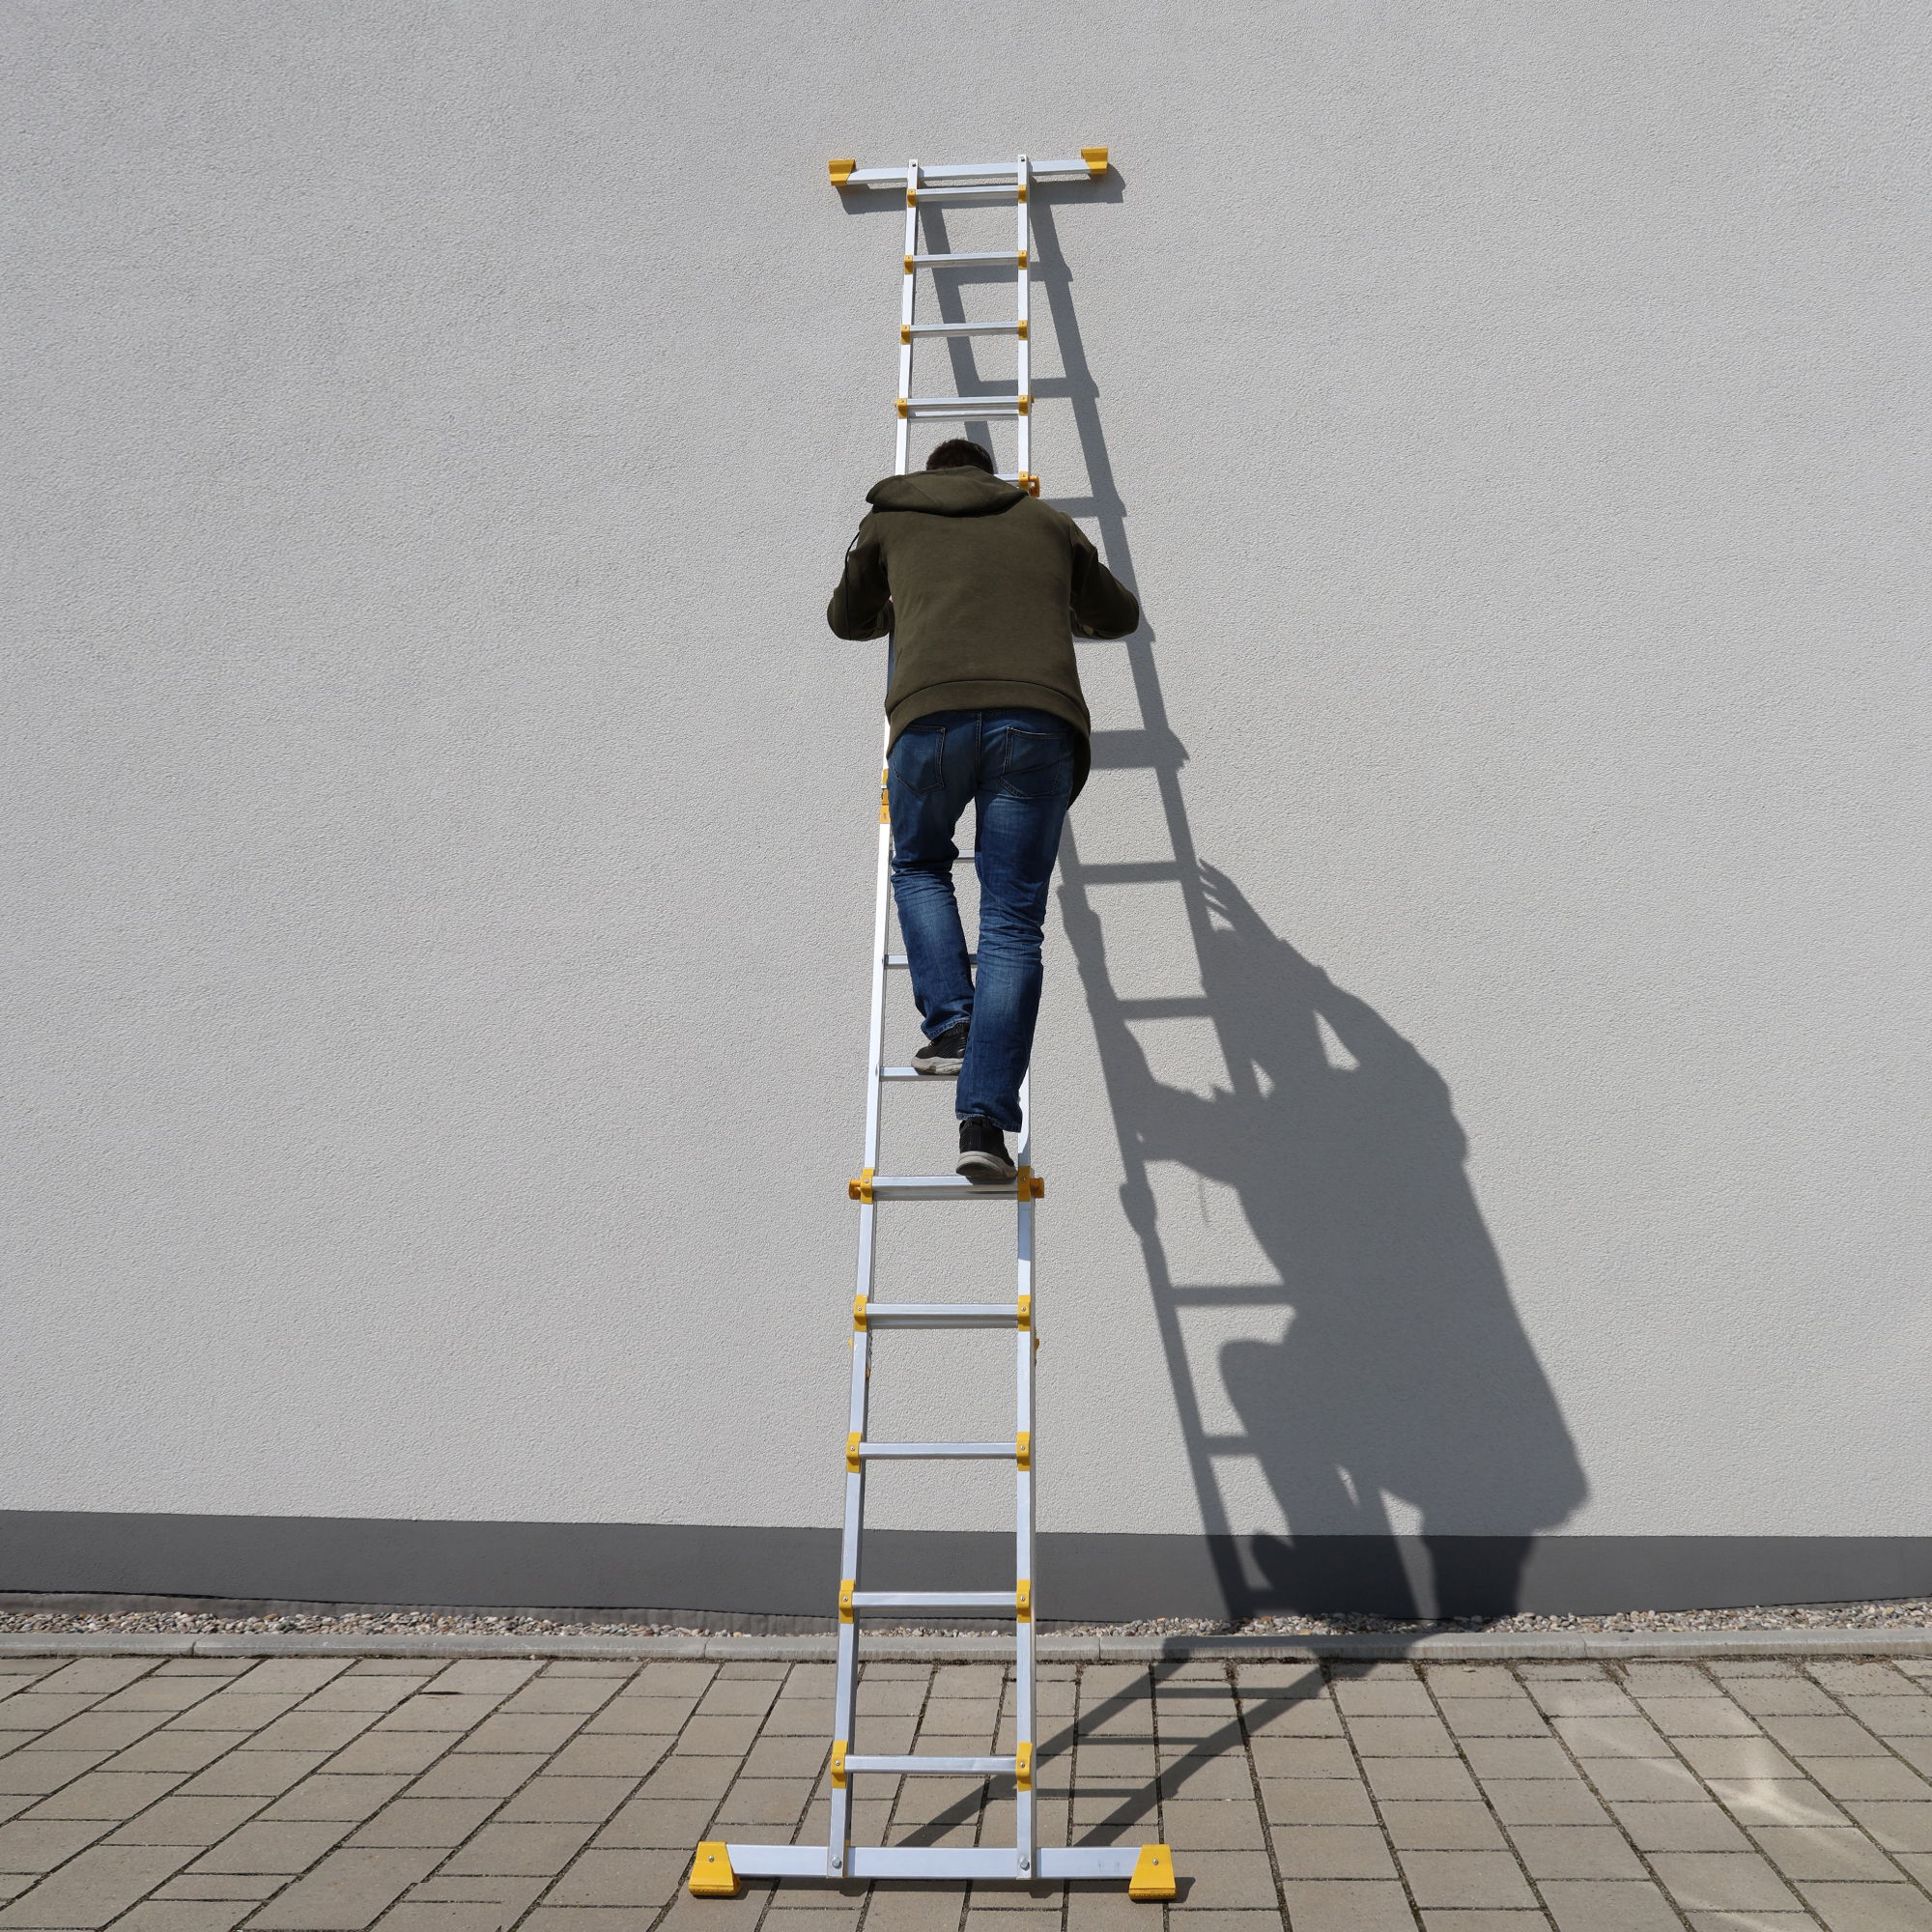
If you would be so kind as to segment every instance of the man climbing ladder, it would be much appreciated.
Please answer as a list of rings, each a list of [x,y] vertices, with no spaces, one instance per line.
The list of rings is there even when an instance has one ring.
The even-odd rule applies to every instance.
[[[1040,996],[1042,922],[1064,821],[1088,774],[1090,723],[1070,637],[1120,639],[1139,625],[1138,600],[1104,566],[1091,542],[1070,519],[997,474],[988,451],[957,438],[936,447],[922,474],[891,476],[875,486],[826,615],[834,633],[849,639],[894,637],[894,668],[886,697],[893,889],[924,1040],[913,1063],[922,1073],[957,1073],[958,1174],[978,1183],[1011,1183],[1016,1173],[1004,1137],[1021,1130],[1020,1090],[1029,1063]],[[981,895],[977,977],[971,967],[953,889],[954,830],[969,802],[976,807],[975,862]]]

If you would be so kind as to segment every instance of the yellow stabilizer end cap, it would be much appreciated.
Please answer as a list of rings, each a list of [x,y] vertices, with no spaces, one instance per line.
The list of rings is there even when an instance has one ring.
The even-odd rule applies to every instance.
[[[736,1897],[743,1887],[732,1867],[726,1844],[722,1841],[704,1841],[697,1846],[689,1882],[689,1892],[697,1897]]]
[[[1148,1844],[1140,1849],[1128,1886],[1129,1899],[1146,1902],[1171,1900],[1176,1896],[1176,1881],[1171,1849],[1165,1844]]]
[[[856,168],[856,158],[835,158],[828,161],[829,174],[832,185],[838,187],[843,187]],[[1083,159],[1088,157],[1083,150]]]
[[[1109,149],[1105,146],[1084,147],[1080,150],[1081,157],[1089,167],[1090,178],[1097,179],[1107,172],[1109,164]]]

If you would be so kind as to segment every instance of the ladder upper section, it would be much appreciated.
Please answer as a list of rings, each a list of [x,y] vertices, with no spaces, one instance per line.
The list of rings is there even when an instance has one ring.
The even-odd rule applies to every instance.
[[[921,168],[922,183],[932,187],[1010,187],[1014,171],[1012,161],[980,164],[969,163],[931,165]],[[1109,169],[1107,147],[1082,147],[1078,158],[1055,158],[1031,163],[1032,179],[1042,182],[1100,179]],[[855,189],[904,190],[907,185],[905,166],[860,169],[854,159],[834,159],[829,162],[830,179],[835,187]]]

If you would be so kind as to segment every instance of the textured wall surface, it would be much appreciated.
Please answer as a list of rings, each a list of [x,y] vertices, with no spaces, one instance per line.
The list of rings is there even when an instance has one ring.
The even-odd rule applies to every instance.
[[[1038,195],[1037,467],[1143,593],[1144,634],[1081,649],[1097,721],[1122,749],[1075,810],[1072,866],[1201,860],[1206,886],[1071,884],[1056,905],[1041,1048],[1043,1527],[1162,1534],[1320,1535],[1932,1536],[1927,1054],[1927,15],[1920,6],[1139,5],[328,6],[95,2],[7,16],[7,888],[5,1507],[13,1510],[813,1527],[838,1516],[881,654],[830,639],[819,612],[867,485],[890,465],[900,211],[829,189],[825,157],[966,159],[1112,144],[1112,179]],[[883,1362],[882,1410],[976,1435],[970,1338]],[[1005,1230],[942,1222],[888,1250],[898,1281],[999,1283]],[[1005,1492],[991,1476],[879,1487],[882,1522],[991,1527]],[[943,1098],[892,1094],[892,1160],[919,1172],[948,1144]],[[1132,998],[1193,1002],[1169,1020],[1122,1018]]]

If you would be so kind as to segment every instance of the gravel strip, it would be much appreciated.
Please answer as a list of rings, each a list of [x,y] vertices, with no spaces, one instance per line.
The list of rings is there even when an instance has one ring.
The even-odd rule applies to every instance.
[[[1668,1611],[1633,1611],[1595,1616],[1517,1615],[1494,1620],[1407,1621],[1363,1614],[1253,1618],[1239,1623],[1200,1619],[1165,1619],[1114,1624],[1041,1624],[1042,1636],[1089,1636],[1103,1639],[1179,1637],[1259,1638],[1362,1634],[1467,1636],[1708,1634],[1757,1632],[1904,1631],[1932,1627],[1932,1597],[1876,1602]],[[60,1634],[403,1636],[703,1638],[724,1634],[767,1637],[766,1631],[722,1631],[722,1619],[700,1627],[666,1623],[565,1622],[535,1616],[389,1610],[232,1616],[170,1610],[14,1611],[0,1614],[0,1633],[37,1636]],[[985,1627],[972,1630],[867,1626],[868,1635],[972,1637],[989,1634]]]

